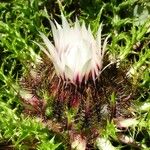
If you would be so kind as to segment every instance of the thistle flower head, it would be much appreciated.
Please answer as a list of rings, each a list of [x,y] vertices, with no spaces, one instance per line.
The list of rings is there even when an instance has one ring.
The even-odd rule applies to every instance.
[[[50,42],[48,38],[42,33],[41,32],[41,36],[47,48],[48,49],[46,49],[42,47],[42,49],[46,55],[50,58],[55,68],[57,75],[63,79],[71,82],[75,84],[78,84],[84,81],[86,83],[90,76],[93,80],[94,81],[101,71],[104,53],[105,47],[106,49],[107,37],[105,40],[103,45],[102,47],[101,40],[101,35],[102,25],[99,27],[96,38],[93,36],[89,25],[88,29],[86,29],[84,21],[81,26],[77,18],[74,26],[70,26],[65,17],[62,14],[62,25],[59,25],[55,20],[55,23],[51,21],[50,22],[52,30],[54,42],[54,45]]]

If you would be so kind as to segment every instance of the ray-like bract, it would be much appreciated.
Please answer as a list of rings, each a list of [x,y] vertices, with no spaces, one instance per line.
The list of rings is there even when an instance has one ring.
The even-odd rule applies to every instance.
[[[57,75],[61,77],[63,79],[71,82],[75,84],[80,84],[84,79],[85,84],[91,75],[94,82],[101,70],[103,61],[104,52],[106,48],[108,38],[105,39],[102,46],[101,32],[102,30],[102,24],[100,24],[97,34],[97,36],[95,39],[94,37],[91,30],[90,25],[87,30],[84,21],[81,26],[77,18],[73,26],[70,26],[67,20],[62,13],[62,25],[59,25],[55,20],[54,22],[50,21],[54,42],[54,46],[51,42],[43,33],[40,33],[43,40],[47,48],[45,50],[42,46],[42,51],[50,58],[53,63],[56,70]]]

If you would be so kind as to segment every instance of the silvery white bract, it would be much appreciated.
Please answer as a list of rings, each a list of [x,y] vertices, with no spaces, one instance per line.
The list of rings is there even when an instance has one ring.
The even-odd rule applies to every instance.
[[[80,84],[84,80],[85,84],[89,77],[93,77],[92,78],[94,82],[96,78],[100,73],[102,66],[104,51],[106,47],[107,41],[107,37],[105,40],[103,45],[102,47],[101,40],[101,32],[102,26],[101,24],[98,30],[96,40],[93,36],[90,27],[86,29],[84,21],[81,27],[77,18],[74,27],[70,27],[65,17],[62,14],[62,26],[60,25],[55,21],[55,25],[51,20],[50,22],[52,30],[54,41],[54,45],[50,42],[48,38],[42,33],[41,32],[41,36],[44,42],[47,47],[47,49],[46,49],[42,47],[42,49],[46,55],[50,58],[54,65],[57,75],[63,79],[64,80],[69,81],[75,84]]]

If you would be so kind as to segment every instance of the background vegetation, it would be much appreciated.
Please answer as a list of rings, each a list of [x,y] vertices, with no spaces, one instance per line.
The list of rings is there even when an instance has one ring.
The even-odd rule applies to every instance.
[[[118,138],[117,134],[118,130],[113,121],[108,121],[107,124],[103,130],[101,136],[105,139],[105,143],[110,146],[110,149],[122,149],[126,148],[133,149],[141,149],[148,150],[150,146],[149,142],[150,138],[150,97],[149,93],[150,83],[150,4],[149,0],[77,0],[62,0],[58,1],[54,0],[4,0],[0,2],[0,149],[37,149],[41,150],[68,149],[66,143],[65,134],[61,135],[51,130],[51,126],[49,127],[43,123],[41,116],[27,115],[24,112],[24,106],[20,97],[20,93],[22,90],[20,86],[20,79],[32,68],[39,63],[41,52],[38,46],[33,41],[40,43],[43,43],[39,35],[39,31],[44,32],[52,40],[51,27],[50,29],[49,19],[55,19],[61,24],[60,14],[60,10],[62,11],[69,21],[71,25],[77,16],[80,21],[84,20],[88,26],[90,23],[93,33],[95,34],[99,26],[100,22],[103,22],[103,35],[105,36],[110,34],[108,49],[106,53],[109,61],[116,64],[118,68],[125,68],[127,76],[133,88],[136,89],[136,99],[132,99],[132,108],[131,113],[134,117],[134,120],[130,120],[131,126],[124,125],[126,130],[124,134],[128,140],[124,138]],[[95,149],[103,149],[101,142],[102,141],[101,137],[95,143]],[[112,102],[115,96],[112,92],[111,98]],[[50,108],[45,112],[49,114]]]

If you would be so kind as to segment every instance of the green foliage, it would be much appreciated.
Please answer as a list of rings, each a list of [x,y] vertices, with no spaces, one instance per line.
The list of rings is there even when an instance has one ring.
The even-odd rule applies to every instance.
[[[52,138],[52,135],[49,135],[47,130],[38,119],[34,118],[26,118],[23,116],[18,116],[16,111],[18,110],[14,109],[11,109],[6,103],[2,102],[0,102],[0,122],[1,126],[0,131],[0,140],[4,141],[11,141],[12,147],[16,148],[17,149],[28,149],[33,148],[31,149],[36,149],[37,146],[39,150],[41,150],[50,148],[53,150],[54,150],[61,144],[54,144],[54,138]]]
[[[40,146],[39,145],[38,150],[51,150],[49,149],[54,150],[61,144],[54,144],[54,138],[52,138],[49,142],[45,143],[45,140],[41,141],[42,145],[41,143]]]
[[[59,144],[55,144],[54,140],[53,135],[50,135],[48,130],[43,126],[41,121],[34,118],[28,118],[21,114],[22,107],[20,104],[20,100],[18,94],[20,91],[20,87],[18,82],[20,77],[24,71],[30,69],[26,66],[31,66],[31,64],[38,63],[40,60],[37,47],[33,42],[33,40],[39,41],[38,31],[46,31],[41,21],[46,18],[46,14],[44,10],[44,1],[33,1],[13,0],[9,2],[0,2],[0,13],[1,11],[0,20],[0,79],[0,139],[0,143],[8,143],[8,147],[10,146],[16,149],[34,149],[38,148],[39,150],[46,149],[50,148],[54,150],[59,146]],[[41,10],[38,8],[43,8]]]

